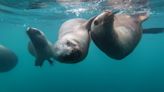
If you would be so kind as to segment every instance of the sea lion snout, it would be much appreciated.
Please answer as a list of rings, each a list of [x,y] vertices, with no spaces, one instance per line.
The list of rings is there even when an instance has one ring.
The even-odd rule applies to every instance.
[[[65,60],[72,60],[73,61],[79,59],[77,58],[81,58],[82,54],[79,46],[73,41],[71,42],[72,41],[67,41],[67,46],[73,49],[71,51],[70,49],[70,54],[65,56],[66,57],[62,57],[67,59]]]
[[[116,11],[112,12],[111,10],[107,10],[105,11],[96,17],[93,21],[92,28],[94,26],[98,26],[102,25],[106,23],[112,23],[114,19],[114,14],[118,13],[116,12],[118,11],[114,12]]]
[[[103,18],[104,20],[105,21],[114,17],[115,14],[119,13],[119,10],[111,10],[113,11],[109,10],[106,10],[96,18]]]
[[[44,44],[45,41],[46,43],[45,38],[46,40],[44,33],[38,29],[36,28],[34,28],[28,27],[26,31],[27,34],[33,43],[34,45],[34,43],[39,44]]]
[[[28,27],[26,31],[27,34],[30,35],[37,35],[35,34],[39,35],[43,35],[43,33],[37,29],[36,28]]]
[[[118,12],[114,12],[110,10],[106,10],[99,16],[103,16],[105,18],[106,17],[110,17],[117,13]]]
[[[81,59],[82,55],[82,53],[79,49],[75,49],[75,48],[69,51],[71,52],[68,54],[62,55],[58,58],[60,58],[60,62],[67,63],[75,63],[80,62],[77,60]]]
[[[119,13],[120,10],[114,9],[112,10],[105,10],[104,12],[110,15],[112,14],[116,14]]]
[[[105,14],[111,15],[112,13],[112,11],[110,10],[105,10],[104,13],[107,13]]]
[[[66,63],[74,63],[78,62],[78,60],[82,58],[82,52],[79,46],[76,42],[67,40],[68,41],[62,42],[57,42],[54,47],[56,54],[57,59],[61,62]]]

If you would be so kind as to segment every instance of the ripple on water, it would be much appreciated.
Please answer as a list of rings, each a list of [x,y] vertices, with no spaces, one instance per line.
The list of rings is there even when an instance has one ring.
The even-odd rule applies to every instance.
[[[34,21],[39,20],[37,21],[44,20],[55,20],[62,19],[73,18],[78,17],[89,18],[93,16],[98,14],[104,10],[109,9],[115,9],[120,11],[120,13],[126,13],[133,14],[135,13],[148,12],[149,14],[150,10],[149,3],[147,2],[148,3],[136,2],[139,0],[123,0],[126,2],[122,2],[122,0],[88,0],[91,2],[83,2],[75,1],[77,2],[72,2],[72,0],[68,3],[62,2],[57,2],[54,0],[41,0],[36,2],[35,0],[27,0],[29,1],[23,0],[17,0],[13,1],[9,0],[1,0],[0,3],[1,3],[0,7],[1,17],[0,21],[9,21],[9,19],[13,21],[22,20],[25,22],[25,19],[30,19],[27,21]],[[27,23],[22,23],[25,24]],[[66,0],[68,1],[70,0]],[[83,0],[85,1],[87,0]],[[140,0],[142,1],[144,0]]]

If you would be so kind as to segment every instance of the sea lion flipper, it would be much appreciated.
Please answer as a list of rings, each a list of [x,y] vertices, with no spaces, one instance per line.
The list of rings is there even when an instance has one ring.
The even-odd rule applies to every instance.
[[[45,59],[41,58],[36,58],[35,62],[35,66],[40,66],[41,67],[42,66]]]
[[[143,33],[146,34],[155,34],[164,33],[164,28],[149,28],[147,29],[143,29]]]
[[[32,56],[36,56],[36,52],[37,53],[34,46],[31,41],[28,43],[28,50]]]
[[[149,15],[146,13],[139,15],[139,18],[141,22],[142,22],[148,19]]]
[[[49,59],[47,59],[50,64],[53,65],[53,60]]]
[[[143,22],[149,18],[149,15],[146,11],[145,13],[141,13],[133,15],[132,16],[137,18],[138,21]]]

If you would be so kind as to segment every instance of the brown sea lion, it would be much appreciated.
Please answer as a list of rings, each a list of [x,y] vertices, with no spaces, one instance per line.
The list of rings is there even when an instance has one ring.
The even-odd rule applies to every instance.
[[[142,22],[148,18],[147,14],[141,14],[133,16],[132,16],[125,14],[115,14],[111,11],[109,10],[104,12],[103,12],[96,17],[93,21],[91,25],[91,29],[90,34],[91,32],[91,37],[98,48],[102,50],[105,54],[114,59],[115,59],[119,60],[124,58],[130,54],[135,48],[139,42],[142,36],[142,25],[141,27]]]

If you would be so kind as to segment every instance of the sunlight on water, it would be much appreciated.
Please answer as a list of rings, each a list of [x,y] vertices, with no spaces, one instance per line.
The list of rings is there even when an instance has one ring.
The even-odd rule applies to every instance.
[[[29,13],[33,15],[41,15],[42,17],[42,13],[45,17],[46,16],[53,14],[56,16],[60,16],[61,14],[72,13],[79,16],[80,13],[81,15],[86,12],[88,12],[88,13],[92,11],[92,13],[101,12],[102,10],[111,9],[115,9],[130,13],[136,11],[134,12],[140,11],[144,11],[149,10],[148,4],[150,3],[146,2],[148,3],[143,3],[143,5],[133,4],[127,2],[123,3],[119,3],[122,1],[117,0],[120,2],[113,2],[109,0],[110,1],[103,0],[99,0],[101,1],[89,2],[80,2],[76,3],[72,2],[71,4],[69,1],[69,4],[64,2],[53,2],[48,1],[38,2],[28,2],[28,6],[27,3],[26,5],[27,1],[18,2],[18,6],[16,7],[12,6],[14,3],[14,6],[16,2],[12,3],[9,3],[8,6],[4,6],[3,3],[0,7],[1,7],[1,12],[12,13],[23,15]],[[34,6],[31,6],[32,5]],[[22,7],[23,6],[25,7]]]
[[[101,0],[86,2],[76,2],[72,1],[68,2],[69,0],[66,2],[60,2],[60,0],[56,1],[52,0],[44,1],[44,0],[39,2],[30,0],[31,1],[23,1],[25,0],[15,1],[10,2],[8,1],[2,0],[1,2],[0,0],[1,5],[0,6],[0,10],[2,18],[1,17],[0,21],[9,21],[8,19],[11,18],[10,21],[13,21],[15,22],[15,20],[19,23],[21,23],[21,20],[25,17],[29,19],[29,21],[36,21],[34,22],[41,20],[52,20],[70,18],[81,17],[90,18],[98,14],[103,11],[108,9],[113,10],[117,10],[121,12],[119,13],[127,13],[132,14],[146,12],[150,13],[149,1],[138,6],[137,1],[134,0],[136,4],[132,4],[128,2],[128,0],[125,1],[127,2],[122,3],[118,0],[118,1],[113,2],[109,0]],[[15,16],[13,18],[13,15],[17,15]],[[22,21],[22,22],[26,22],[24,21]],[[24,23],[23,26],[25,25]],[[131,0],[130,2],[132,2]],[[27,23],[26,25],[28,25]],[[17,21],[18,20],[20,21]]]

